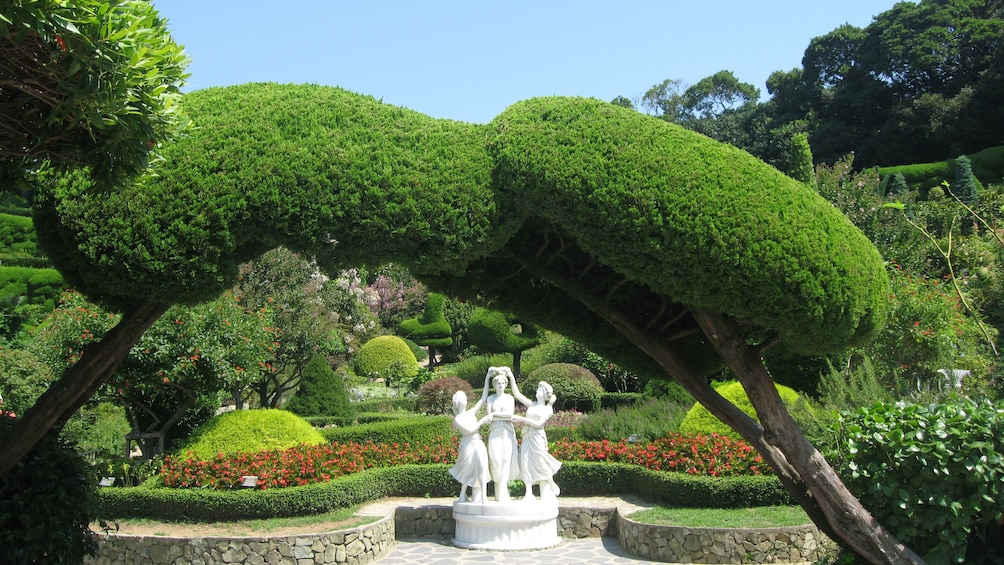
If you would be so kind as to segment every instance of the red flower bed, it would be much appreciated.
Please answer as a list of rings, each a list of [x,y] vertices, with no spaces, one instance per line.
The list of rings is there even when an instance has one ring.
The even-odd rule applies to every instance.
[[[249,454],[219,454],[211,460],[200,460],[189,457],[167,456],[164,461],[161,476],[166,487],[232,489],[240,487],[243,475],[258,476],[258,487],[263,489],[312,484],[370,468],[408,464],[455,463],[457,455],[457,437],[440,440],[432,445],[413,448],[407,444],[335,443],[316,446],[298,446],[293,448]],[[770,472],[760,456],[746,443],[715,434],[708,436],[689,436],[675,434],[652,442],[635,444],[607,441],[558,441],[551,444],[550,453],[562,461],[605,461],[629,463],[652,469],[715,476],[762,474]]]
[[[261,489],[303,485],[325,481],[369,468],[408,464],[453,463],[457,459],[456,441],[445,440],[414,450],[409,444],[343,443],[335,443],[313,446],[298,446],[283,450],[266,451],[255,453],[219,454],[211,460],[200,460],[189,457],[165,457],[160,476],[166,486],[185,488],[206,487],[216,489],[233,489],[241,486],[242,476],[251,475],[259,477],[257,485]]]
[[[558,441],[551,445],[550,451],[557,459],[565,461],[605,461],[629,463],[643,466],[650,469],[714,476],[755,475],[771,472],[758,453],[747,443],[716,434],[692,436],[677,434],[671,434],[665,438],[646,443],[630,444],[623,440],[619,442],[601,441]]]

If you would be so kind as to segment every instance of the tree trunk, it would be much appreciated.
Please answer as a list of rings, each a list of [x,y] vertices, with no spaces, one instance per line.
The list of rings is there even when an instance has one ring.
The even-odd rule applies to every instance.
[[[89,400],[111,375],[146,330],[168,309],[171,305],[148,301],[144,301],[125,312],[120,322],[106,334],[102,340],[87,347],[78,361],[66,370],[62,377],[52,385],[0,440],[0,478],[4,477],[31,449],[48,431],[58,424],[64,422]]]
[[[767,372],[758,353],[747,344],[735,321],[724,315],[698,310],[693,313],[705,334],[742,384],[760,420],[766,442],[781,452],[801,478],[828,521],[843,542],[872,563],[885,564],[924,564],[923,560],[881,526],[847,489],[835,472],[805,436],[780,399],[773,381]]]
[[[761,420],[760,425],[713,390],[704,379],[678,357],[666,339],[648,330],[629,314],[613,305],[609,298],[611,290],[586,288],[580,281],[561,275],[545,265],[524,258],[520,264],[571,296],[602,318],[640,350],[647,354],[713,414],[735,430],[759,452],[775,472],[785,488],[819,528],[831,538],[876,564],[924,564],[923,560],[884,529],[846,488],[831,467],[808,440],[786,410],[756,351],[747,344],[735,321],[726,316],[701,310],[692,310],[691,314],[705,335],[745,388]]]

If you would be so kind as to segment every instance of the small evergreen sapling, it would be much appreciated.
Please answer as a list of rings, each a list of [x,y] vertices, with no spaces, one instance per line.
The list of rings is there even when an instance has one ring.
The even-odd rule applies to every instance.
[[[353,415],[353,408],[351,404],[341,376],[331,368],[324,356],[320,355],[315,355],[305,369],[298,389],[286,407],[289,411],[302,416],[334,416],[347,419],[351,419]]]

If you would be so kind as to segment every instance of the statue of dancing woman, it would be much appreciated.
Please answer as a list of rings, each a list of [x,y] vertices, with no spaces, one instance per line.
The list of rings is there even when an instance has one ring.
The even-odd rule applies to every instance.
[[[545,422],[553,415],[553,405],[556,399],[551,385],[541,380],[536,391],[536,398],[533,402],[519,391],[514,377],[510,371],[512,392],[516,399],[527,406],[526,417],[516,416],[512,420],[525,422],[522,431],[522,442],[519,448],[519,464],[521,469],[522,479],[526,486],[526,491],[523,501],[530,502],[536,500],[533,494],[532,485],[537,484],[540,491],[540,500],[554,500],[560,491],[553,478],[562,464],[548,452],[548,443],[544,427]]]
[[[484,395],[471,409],[467,409],[467,396],[463,390],[456,392],[451,399],[454,416],[453,424],[461,436],[458,449],[458,458],[456,464],[448,471],[461,485],[459,502],[483,503],[490,475],[487,449],[480,435],[480,427],[492,418],[489,414],[478,420],[476,414],[485,401]],[[468,486],[471,491],[471,497],[467,496]]]
[[[516,433],[512,421],[515,410],[515,398],[505,390],[512,372],[506,367],[491,367],[486,375],[485,390],[487,413],[490,419],[487,450],[490,464],[490,472],[495,491],[495,499],[499,502],[510,502],[508,483],[519,478],[520,474]],[[488,395],[490,383],[496,391]]]

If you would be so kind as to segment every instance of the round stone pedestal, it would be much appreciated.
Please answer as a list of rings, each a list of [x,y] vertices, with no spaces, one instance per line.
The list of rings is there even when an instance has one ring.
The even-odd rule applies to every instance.
[[[456,525],[454,543],[457,547],[487,550],[522,550],[545,549],[559,545],[563,541],[557,532],[558,505],[556,498],[546,501],[536,500],[528,502],[519,500],[503,503],[491,501],[483,503],[453,502],[453,514]]]

